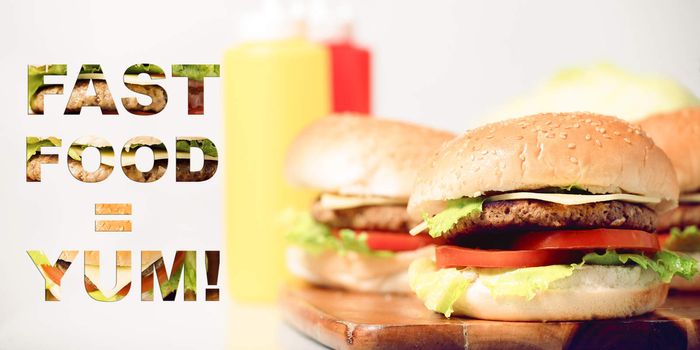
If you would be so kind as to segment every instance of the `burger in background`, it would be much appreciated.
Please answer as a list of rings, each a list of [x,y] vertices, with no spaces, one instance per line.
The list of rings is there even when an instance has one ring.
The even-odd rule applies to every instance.
[[[680,190],[679,207],[660,216],[657,229],[660,233],[659,238],[664,248],[670,250],[687,254],[696,259],[700,259],[700,231],[698,227],[700,223],[700,149],[697,144],[700,139],[700,106],[666,113],[657,114],[640,121],[640,125],[654,141],[669,157],[675,169]],[[671,283],[671,287],[682,290],[700,291],[700,276],[689,281],[679,278],[674,278]]]
[[[470,131],[444,145],[419,174],[407,208],[411,217],[425,220],[410,233],[426,232],[432,237],[445,239],[448,244],[437,246],[435,260],[420,258],[409,267],[410,287],[428,308],[449,317],[453,314],[485,319],[516,321],[582,320],[627,317],[650,312],[665,302],[670,281],[675,274],[689,279],[697,273],[696,260],[661,249],[655,235],[657,215],[677,206],[678,189],[673,168],[667,157],[639,128],[616,118],[586,113],[564,113],[535,115],[487,125]]]
[[[406,205],[418,168],[424,164],[440,145],[455,136],[449,133],[402,122],[354,115],[341,115],[321,119],[304,129],[291,143],[285,162],[286,177],[294,185],[320,190],[321,194],[308,213],[287,213],[286,221],[291,225],[287,238],[290,245],[287,252],[288,267],[293,274],[315,284],[359,291],[384,292],[409,292],[407,269],[411,261],[421,257],[432,257],[435,239],[423,236],[415,237],[408,234],[409,227],[418,223],[407,216]]]

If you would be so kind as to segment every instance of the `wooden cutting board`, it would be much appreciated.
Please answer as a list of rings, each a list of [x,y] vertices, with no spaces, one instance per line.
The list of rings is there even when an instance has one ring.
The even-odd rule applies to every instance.
[[[662,307],[653,313],[635,318],[579,322],[510,322],[488,321],[453,317],[447,320],[441,315],[428,311],[415,297],[408,295],[387,295],[338,291],[305,285],[296,285],[285,287],[280,298],[282,314],[286,321],[304,334],[329,347],[339,349],[583,349],[700,349],[700,295],[673,293]]]

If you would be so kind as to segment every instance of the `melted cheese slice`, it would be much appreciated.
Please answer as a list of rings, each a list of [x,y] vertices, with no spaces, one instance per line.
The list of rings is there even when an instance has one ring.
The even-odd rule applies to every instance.
[[[684,203],[700,203],[700,193],[694,193],[690,194],[685,194],[680,196],[679,201],[679,202]]]
[[[131,282],[131,266],[118,266],[116,272],[116,283],[114,287],[110,289],[102,284],[99,277],[100,273],[99,274],[100,268],[96,265],[85,265],[85,275],[95,286],[101,290],[106,298],[110,298],[115,295],[125,286]]]
[[[514,200],[527,199],[531,199],[567,205],[577,205],[610,201],[622,201],[632,203],[653,205],[661,202],[660,198],[636,195],[628,194],[570,194],[548,193],[522,192],[515,192],[497,195],[485,198],[485,202]],[[419,234],[427,229],[427,223],[424,221],[409,231],[411,235]],[[697,199],[700,201],[700,194]]]
[[[407,205],[407,199],[403,198],[376,197],[372,196],[346,196],[326,193],[322,193],[320,200],[320,203],[324,208],[333,210],[354,208],[359,207],[373,205]]]
[[[538,200],[566,205],[577,205],[610,201],[621,201],[640,204],[657,204],[661,202],[661,198],[643,196],[628,194],[603,194],[599,195],[593,194],[570,194],[548,193],[522,192],[517,192],[513,193],[508,193],[492,196],[485,199],[486,202],[524,199],[531,199]]]

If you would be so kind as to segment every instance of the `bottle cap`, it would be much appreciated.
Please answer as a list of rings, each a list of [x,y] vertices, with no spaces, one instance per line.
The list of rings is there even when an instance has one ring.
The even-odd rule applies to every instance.
[[[243,15],[239,22],[238,39],[242,41],[257,41],[287,39],[303,35],[298,21],[294,17],[291,11],[285,8],[276,0],[265,0],[261,9]]]
[[[352,31],[353,15],[351,5],[346,1],[341,1],[333,3],[329,0],[311,0],[310,4],[307,11],[306,28],[307,37],[312,41],[331,42],[337,42],[350,41],[352,38]]]

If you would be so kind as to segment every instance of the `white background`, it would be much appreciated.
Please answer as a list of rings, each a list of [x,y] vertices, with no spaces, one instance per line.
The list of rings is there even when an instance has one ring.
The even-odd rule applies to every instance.
[[[134,250],[223,249],[221,173],[203,184],[175,184],[172,166],[162,180],[149,184],[134,184],[117,170],[101,184],[84,184],[72,179],[65,166],[65,149],[75,138],[89,133],[104,136],[118,147],[133,135],[154,135],[171,147],[177,135],[207,136],[222,146],[219,79],[207,79],[205,117],[186,117],[185,79],[168,79],[164,84],[171,98],[166,110],[154,117],[134,117],[120,109],[120,116],[100,116],[94,109],[80,116],[61,116],[67,95],[50,100],[45,117],[26,116],[26,64],[68,63],[67,89],[71,87],[81,63],[102,63],[114,96],[128,96],[118,76],[129,64],[144,62],[160,64],[169,72],[170,63],[218,63],[223,51],[236,40],[235,30],[239,14],[256,6],[255,1],[124,1],[105,2],[69,1],[20,1],[3,3],[0,13],[0,75],[3,79],[0,97],[0,130],[5,162],[0,173],[0,249],[0,349],[33,349],[46,346],[61,349],[143,348],[168,344],[168,348],[278,347],[299,348],[309,345],[279,324],[274,308],[205,302],[140,303],[136,286],[123,302],[108,304],[91,301],[82,290],[81,257],[64,277],[64,300],[58,303],[43,303],[42,279],[24,251],[42,248],[53,260],[61,249]],[[357,40],[373,49],[375,69],[375,112],[380,115],[407,119],[460,132],[479,122],[478,116],[491,110],[515,94],[523,92],[561,66],[608,59],[632,71],[661,73],[673,77],[700,95],[700,2],[694,1],[465,1],[382,1],[360,0],[353,2],[357,18]],[[28,135],[57,135],[65,141],[58,166],[45,166],[42,184],[24,182],[24,137]],[[119,235],[93,233],[94,202],[134,202],[134,233]],[[105,264],[114,262],[110,253],[102,257]],[[105,272],[103,279],[109,281],[114,277]]]

